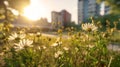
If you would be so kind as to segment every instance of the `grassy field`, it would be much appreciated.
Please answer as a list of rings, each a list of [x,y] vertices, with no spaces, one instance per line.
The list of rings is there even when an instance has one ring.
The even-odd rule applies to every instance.
[[[0,48],[0,66],[9,67],[111,67],[109,66],[113,67],[117,66],[118,67],[120,66],[119,60],[116,60],[120,58],[119,53],[120,52],[114,52],[110,50],[108,50],[107,46],[111,43],[119,44],[120,42],[120,31],[116,30],[112,31],[112,32],[110,31],[111,29],[104,31],[100,31],[95,25],[88,23],[90,24],[85,24],[85,26],[88,25],[88,27],[84,27],[82,30],[78,31],[77,32],[72,29],[71,30],[67,32],[63,32],[62,30],[58,30],[57,32],[44,32],[42,33],[41,31],[33,32],[28,32],[25,30],[19,30],[13,31],[6,35],[7,36],[2,36],[5,35],[1,33],[0,38],[6,37],[2,40],[1,38],[1,42],[2,46]]]
[[[118,44],[120,44],[120,31],[116,31],[115,33],[114,31],[112,38],[111,37],[112,41],[113,41]]]

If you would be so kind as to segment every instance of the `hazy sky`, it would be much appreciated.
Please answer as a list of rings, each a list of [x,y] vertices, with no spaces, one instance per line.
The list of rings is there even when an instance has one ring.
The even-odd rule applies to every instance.
[[[32,2],[36,2],[35,1],[38,3],[35,3],[39,5],[37,6],[41,6],[36,8],[40,9],[39,8],[41,9],[41,12],[44,12],[40,15],[43,17],[45,17],[49,20],[47,21],[51,21],[51,11],[58,11],[58,12],[64,9],[66,9],[70,14],[71,12],[72,17],[72,21],[77,21],[77,0],[32,0]]]

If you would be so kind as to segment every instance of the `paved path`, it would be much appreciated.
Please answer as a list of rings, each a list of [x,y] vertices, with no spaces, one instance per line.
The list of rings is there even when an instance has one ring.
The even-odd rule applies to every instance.
[[[120,45],[113,45],[111,44],[106,47],[110,50],[116,51],[120,51]],[[58,35],[54,34],[46,33],[42,33],[43,36],[54,37],[60,37]],[[66,35],[61,36],[64,38],[70,38]]]
[[[54,37],[58,37],[58,35],[50,34],[42,33],[42,36]]]
[[[113,45],[111,44],[106,47],[110,50],[116,51],[120,51],[120,45]]]
[[[59,37],[59,35],[46,33],[42,33],[42,36],[54,37]],[[62,35],[63,38],[70,38],[66,35]]]

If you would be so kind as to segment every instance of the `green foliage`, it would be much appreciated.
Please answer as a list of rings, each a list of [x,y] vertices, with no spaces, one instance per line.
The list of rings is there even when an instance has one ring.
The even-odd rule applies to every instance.
[[[6,63],[5,66],[8,67],[36,67],[38,63],[36,59],[37,58],[39,58],[37,53],[34,52],[33,49],[29,48],[26,48],[26,49],[19,52],[15,52],[12,48],[10,52],[12,52],[12,57],[10,58],[5,58]]]
[[[30,2],[30,0],[8,0],[8,2],[10,5],[10,7],[19,11],[22,12],[23,8],[29,4]],[[22,4],[22,5],[21,6],[21,4]]]
[[[29,4],[30,1],[29,0],[2,0],[0,1],[0,10],[2,11],[0,13],[1,16],[0,17],[2,17],[2,20],[5,20],[5,21],[10,23],[11,21],[11,19],[14,20],[14,17],[15,15],[13,15],[12,11],[13,9],[18,11],[20,15],[26,5],[27,6]],[[22,5],[21,5],[22,4]],[[0,19],[1,19],[1,18]]]
[[[120,55],[118,51],[114,56],[113,61],[112,59],[111,67],[119,67],[120,65]]]
[[[0,7],[3,8],[5,7],[5,3],[3,2],[7,1],[9,5],[7,6],[13,9],[17,10],[21,12],[25,6],[27,6],[30,2],[30,0],[0,0]],[[22,5],[21,6],[21,4],[22,4]]]
[[[101,24],[96,23],[96,19],[95,21],[92,19],[91,23],[81,24],[82,30],[79,30],[79,32],[76,32],[76,24],[75,27],[73,23],[72,23],[69,25],[67,25],[71,27],[67,28],[68,34],[68,36],[64,37],[62,37],[64,28],[58,30],[59,38],[56,38],[44,36],[38,31],[36,34],[36,32],[32,33],[28,33],[26,28],[23,28],[23,30],[18,29],[18,28],[14,31],[11,30],[12,26],[10,24],[8,20],[9,19],[10,19],[7,14],[6,16],[9,18],[5,22],[0,24],[0,44],[3,44],[3,47],[0,48],[0,57],[0,63],[5,67],[107,67],[112,66],[114,67],[116,63],[115,62],[119,60],[116,60],[119,56],[113,56],[112,52],[111,54],[107,47],[109,43],[111,43],[112,36],[114,31],[116,30],[112,29],[109,23],[105,24],[106,26],[106,30],[105,31],[101,31],[101,26],[105,23]],[[8,0],[9,3],[15,5],[16,2],[19,5],[20,1],[23,3],[23,0],[15,1],[15,2]],[[13,7],[15,9],[19,8],[16,6],[10,6]],[[4,3],[3,2],[1,2],[5,0],[1,0],[0,3],[0,5]],[[114,59],[114,57],[116,58],[113,60],[111,60],[111,55]],[[20,9],[24,7],[23,6],[19,6],[19,7]],[[32,32],[31,28],[30,31]],[[119,63],[118,65],[115,66],[119,66]],[[78,26],[77,26],[77,27],[81,28]],[[3,62],[1,62],[1,61],[5,61]],[[9,13],[11,13],[10,11]],[[114,27],[116,27],[115,25]]]
[[[17,17],[14,15],[11,10],[13,10],[14,9],[18,11],[21,12],[21,10],[23,10],[23,8],[29,4],[29,0],[0,0],[0,24],[1,26],[0,26],[0,33],[4,34],[4,36],[0,38],[0,39],[2,38],[2,40],[0,40],[0,43],[2,41],[2,42],[6,42],[4,40],[6,40],[6,37],[4,37],[4,36],[8,36],[11,31],[11,30],[13,28],[13,25],[10,23],[13,22],[15,18]],[[9,3],[7,4],[7,3]],[[21,4],[23,4],[21,5]],[[5,3],[6,2],[6,3]],[[1,34],[0,35],[1,35]],[[4,37],[4,38],[3,37]]]
[[[120,7],[120,1],[118,0],[97,0],[99,3],[104,1],[106,5],[110,6],[111,10],[111,13],[116,14],[120,14],[119,10],[120,11],[119,5]]]
[[[109,15],[100,16],[96,18],[93,18],[93,22],[98,25],[101,24],[103,28],[104,29],[105,29],[109,26],[111,28],[113,28],[120,29],[119,24],[120,26],[120,19],[119,21],[120,15],[109,14]],[[92,22],[90,19],[89,22]]]
[[[5,53],[2,55],[4,58],[5,62],[5,66],[8,67],[46,67],[84,67],[102,67],[111,65],[111,61],[110,59],[113,54],[108,50],[107,46],[111,41],[112,32],[108,31],[109,30],[102,32],[99,29],[99,27],[94,27],[97,25],[89,24],[85,24],[83,25],[82,26],[82,30],[78,31],[80,32],[76,32],[75,33],[74,28],[70,28],[69,31],[69,36],[65,38],[63,37],[62,36],[62,30],[59,30],[60,37],[59,38],[55,38],[43,36],[40,32],[34,33],[29,33],[24,31],[26,30],[18,30],[13,33],[10,33],[9,36],[5,37],[7,38],[5,46],[5,47],[8,48],[1,52]],[[112,64],[114,64],[113,62],[112,60]],[[88,29],[92,28],[91,29],[91,30]]]

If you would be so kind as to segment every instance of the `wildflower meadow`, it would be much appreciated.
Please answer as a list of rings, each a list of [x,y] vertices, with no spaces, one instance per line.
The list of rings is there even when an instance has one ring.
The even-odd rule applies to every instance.
[[[61,30],[63,29],[59,30],[58,31],[57,37],[53,37],[47,36],[42,35],[42,32],[38,30],[37,32],[31,33],[27,32],[27,29],[21,28],[22,29],[16,28],[16,30],[14,31],[8,31],[6,33],[1,25],[1,29],[0,38],[1,38],[0,43],[1,44],[0,51],[0,66],[7,67],[118,67],[120,66],[119,61],[120,56],[118,51],[113,51],[110,49],[108,49],[109,44],[111,44],[115,42],[115,39],[113,39],[115,33],[118,32],[120,33],[116,28],[111,28],[107,27],[105,31],[102,31],[100,26],[98,24],[94,23],[85,23],[81,25],[81,30],[77,31],[76,32],[74,27],[69,28],[69,30],[66,35],[65,33]],[[66,36],[67,37],[63,37],[65,34]]]

